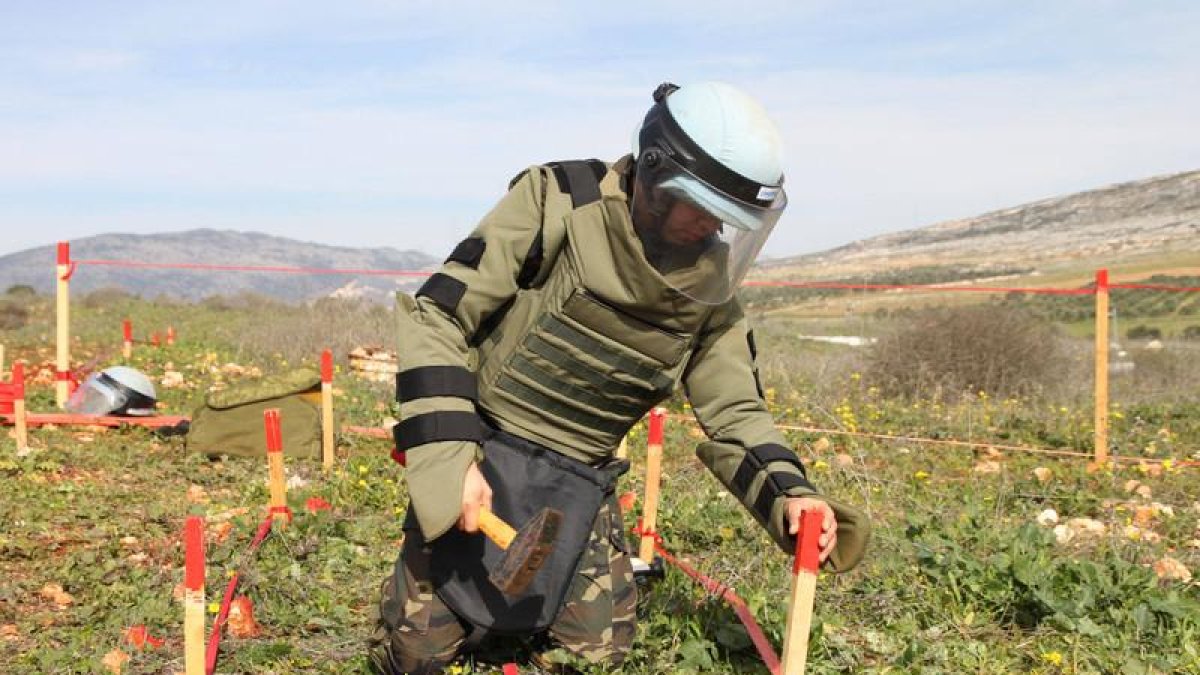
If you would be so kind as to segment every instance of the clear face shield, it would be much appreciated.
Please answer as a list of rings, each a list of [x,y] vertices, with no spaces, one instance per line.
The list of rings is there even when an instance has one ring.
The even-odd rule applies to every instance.
[[[635,230],[642,242],[647,261],[680,293],[697,302],[715,305],[729,300],[749,270],[785,208],[787,200],[783,187],[761,187],[754,203],[732,195],[711,186],[677,163],[664,152],[654,150],[642,153],[638,161],[631,210]]]
[[[105,415],[121,408],[128,402],[128,395],[120,388],[111,384],[110,380],[101,373],[97,373],[88,377],[71,396],[65,406],[67,411],[75,414],[96,415]]]

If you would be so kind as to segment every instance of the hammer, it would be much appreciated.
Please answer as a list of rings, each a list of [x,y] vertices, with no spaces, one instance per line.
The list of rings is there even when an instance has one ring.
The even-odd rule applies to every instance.
[[[489,579],[504,595],[515,596],[521,594],[526,588],[551,552],[562,521],[562,512],[548,507],[543,509],[518,531],[486,508],[480,508],[478,526],[505,553],[504,559],[489,573]]]

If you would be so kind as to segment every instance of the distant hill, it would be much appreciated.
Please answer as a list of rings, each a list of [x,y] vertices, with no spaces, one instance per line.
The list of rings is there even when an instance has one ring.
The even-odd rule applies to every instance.
[[[441,260],[417,251],[402,251],[389,247],[367,248],[335,247],[257,233],[204,229],[181,232],[145,235],[107,234],[71,241],[72,259],[110,259],[160,263],[169,262],[233,265],[390,270],[423,270],[435,265]],[[149,299],[162,294],[191,301],[218,294],[228,295],[250,290],[292,303],[333,295],[356,296],[384,300],[398,288],[412,289],[421,283],[421,279],[381,276],[308,275],[277,273],[135,269],[105,266],[82,266],[71,279],[72,293],[84,293],[104,287],[120,287]],[[0,257],[0,291],[14,284],[27,284],[45,293],[54,291],[55,246],[47,245]]]
[[[754,271],[757,278],[792,279],[859,279],[884,275],[893,280],[903,279],[907,270],[916,282],[941,282],[1001,275],[1041,274],[1056,268],[1112,267],[1154,260],[1169,260],[1179,264],[1200,266],[1200,170],[1145,179],[1048,199],[972,217],[870,238],[828,251],[765,262]]]

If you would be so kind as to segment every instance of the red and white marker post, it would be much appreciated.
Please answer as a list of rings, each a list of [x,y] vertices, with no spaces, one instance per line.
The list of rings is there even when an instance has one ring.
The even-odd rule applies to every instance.
[[[151,334],[151,345],[156,348],[161,347],[161,340],[160,335],[157,331]]]
[[[822,530],[823,514],[819,511],[805,511],[802,516],[793,569],[793,586],[788,612],[780,675],[801,675],[805,672],[819,562],[819,538]]]
[[[22,450],[28,447],[27,419],[24,395],[24,364],[17,360],[12,367],[10,389],[13,395],[13,410],[15,422],[15,429],[17,448]]]
[[[166,346],[173,346],[175,342],[176,336],[175,329],[169,325],[166,330]]]
[[[332,469],[334,460],[334,429],[332,392],[333,372],[333,358],[330,349],[322,350],[320,367],[321,387],[322,441],[323,471],[328,472]]]
[[[655,552],[657,512],[661,479],[661,467],[663,440],[663,427],[666,410],[662,408],[655,408],[649,413],[646,475],[645,490],[639,558],[648,565],[654,560]]]
[[[272,408],[264,411],[264,418],[269,475],[269,489],[270,495],[269,514],[278,526],[285,528],[292,515],[287,505],[283,452],[279,410]]]
[[[68,241],[57,242],[56,288],[56,403],[60,409],[64,408],[70,394],[70,360],[69,351],[70,347],[69,324],[69,279],[71,275],[71,266]]]
[[[122,353],[125,359],[129,359],[132,357],[133,343],[133,336],[132,323],[130,319],[127,318],[122,321],[123,343]]]
[[[185,523],[184,539],[185,547],[185,597],[184,638],[186,675],[205,675],[205,560],[203,519],[198,516],[189,516]]]

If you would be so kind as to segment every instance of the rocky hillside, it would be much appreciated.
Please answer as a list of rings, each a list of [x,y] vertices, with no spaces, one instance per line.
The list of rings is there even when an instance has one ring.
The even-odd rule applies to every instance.
[[[72,259],[110,259],[162,263],[177,262],[231,265],[388,270],[417,270],[431,267],[440,261],[423,253],[384,247],[366,249],[328,246],[257,233],[202,229],[183,232],[147,235],[107,234],[71,241]],[[421,279],[381,276],[306,275],[277,273],[143,269],[88,265],[79,267],[72,280],[72,293],[84,293],[104,287],[120,287],[151,299],[161,294],[191,301],[218,294],[229,295],[249,290],[294,303],[330,295],[355,296],[384,300],[397,288],[416,288]],[[47,245],[0,257],[0,290],[15,284],[28,284],[45,293],[54,291],[55,246]]]
[[[1051,198],[974,217],[870,238],[825,252],[772,261],[759,267],[760,277],[834,279],[859,277],[885,271],[894,275],[906,269],[957,269],[963,278],[984,276],[987,270],[1037,270],[1049,265],[1071,262],[1111,266],[1145,257],[1169,255],[1185,259],[1192,253],[1200,254],[1200,170],[1130,182],[1060,197]]]

